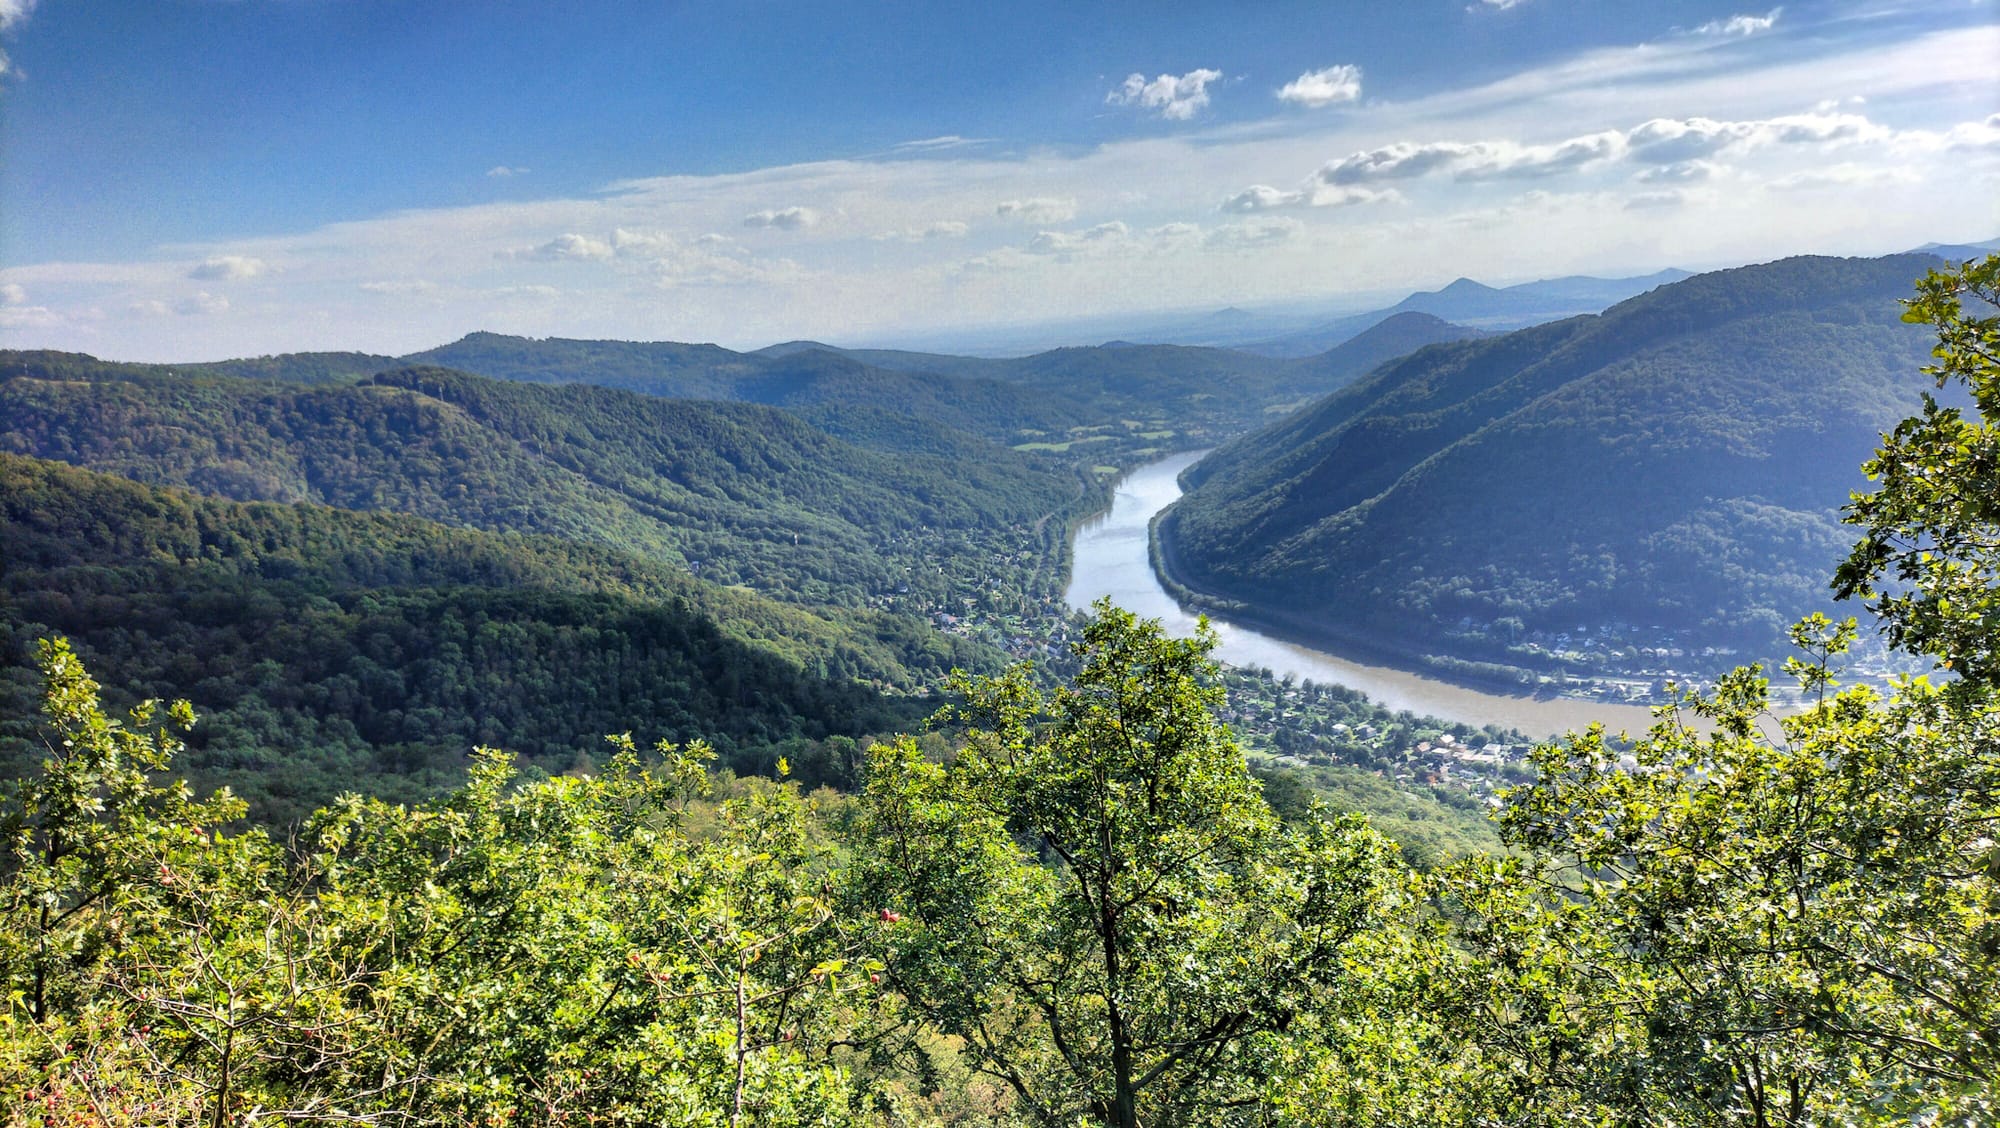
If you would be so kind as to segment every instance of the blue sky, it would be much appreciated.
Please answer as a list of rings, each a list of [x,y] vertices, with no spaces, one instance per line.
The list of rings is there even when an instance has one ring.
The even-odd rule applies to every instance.
[[[2000,0],[1668,4],[1597,0],[1272,4],[727,4],[366,0],[0,0],[0,343],[137,359],[196,359],[310,348],[412,351],[478,329],[545,335],[710,340],[746,347],[799,336],[865,343],[1066,318],[1309,301],[1437,285],[1463,274],[1493,281],[1731,264],[1802,252],[1880,253],[1923,242],[2000,235]]]

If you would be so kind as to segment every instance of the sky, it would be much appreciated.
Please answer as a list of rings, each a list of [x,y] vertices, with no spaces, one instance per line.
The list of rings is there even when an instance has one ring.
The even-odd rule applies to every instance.
[[[406,354],[482,330],[538,336],[707,341],[744,348],[804,337],[844,344],[935,342],[1010,326],[1222,308],[1347,307],[1468,276],[1496,285],[1582,272],[1608,277],[1733,265],[1804,253],[1867,254],[2000,237],[2000,0],[1803,0],[1770,7],[1703,0],[1419,0],[1251,4],[1011,0],[1009,4],[444,0],[0,0],[0,347],[70,349],[112,359],[186,361],[328,348]]]

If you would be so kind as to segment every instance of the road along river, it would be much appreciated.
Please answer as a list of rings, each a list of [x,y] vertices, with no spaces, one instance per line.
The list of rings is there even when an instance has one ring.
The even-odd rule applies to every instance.
[[[1220,642],[1213,656],[1234,665],[1268,668],[1277,674],[1348,686],[1387,707],[1474,725],[1497,724],[1538,737],[1586,727],[1592,721],[1603,721],[1608,729],[1641,733],[1651,725],[1650,711],[1640,707],[1608,704],[1572,698],[1537,698],[1487,693],[1412,672],[1364,663],[1274,638],[1247,628],[1211,618]],[[1111,508],[1080,526],[1073,547],[1073,572],[1065,598],[1070,607],[1083,610],[1102,596],[1143,617],[1161,619],[1169,633],[1182,638],[1194,634],[1196,617],[1182,609],[1157,581],[1149,556],[1149,527],[1152,517],[1181,496],[1177,476],[1206,451],[1171,456],[1139,467],[1119,482]]]

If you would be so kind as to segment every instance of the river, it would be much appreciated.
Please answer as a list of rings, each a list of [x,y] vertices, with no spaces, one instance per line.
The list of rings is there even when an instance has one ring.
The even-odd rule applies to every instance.
[[[1582,729],[1593,721],[1603,721],[1609,729],[1641,732],[1652,723],[1648,709],[1571,698],[1538,698],[1492,694],[1412,672],[1362,662],[1277,639],[1242,626],[1211,618],[1219,640],[1214,657],[1234,665],[1270,668],[1276,674],[1348,686],[1386,707],[1473,725],[1498,724],[1536,737]],[[1074,542],[1072,578],[1064,597],[1071,608],[1084,609],[1102,596],[1143,617],[1161,619],[1169,633],[1179,637],[1193,635],[1196,620],[1161,587],[1149,559],[1149,525],[1152,517],[1179,497],[1178,475],[1206,452],[1174,455],[1138,468],[1119,482],[1111,508],[1081,525]]]

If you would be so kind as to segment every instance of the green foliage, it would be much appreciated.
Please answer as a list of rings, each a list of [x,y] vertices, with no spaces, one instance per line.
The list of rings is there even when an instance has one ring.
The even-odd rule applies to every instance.
[[[830,850],[810,831],[815,812],[790,786],[763,786],[721,805],[701,837],[683,830],[683,815],[705,790],[705,747],[661,745],[649,764],[628,738],[617,739],[603,776],[517,784],[507,756],[482,752],[467,786],[449,799],[409,809],[351,796],[322,814],[293,852],[280,851],[259,831],[227,836],[216,827],[241,811],[226,795],[204,804],[146,779],[177,750],[142,710],[125,726],[102,715],[95,685],[61,643],[43,647],[50,760],[42,776],[15,785],[3,809],[8,848],[0,878],[0,975],[0,1106],[20,1125],[250,1123],[829,1125],[850,1122],[849,1078],[826,1055],[875,992],[861,933],[835,910]]]
[[[1519,856],[1460,865],[1440,885],[1470,959],[1454,969],[1456,1028],[1479,1059],[1468,1084],[1512,1121],[1646,1125],[1993,1124],[2000,1067],[2000,785],[2000,703],[1986,667],[1989,635],[1978,622],[1992,597],[1977,493],[1987,416],[1972,425],[1926,398],[1924,414],[1900,426],[1871,465],[1885,489],[1855,502],[1854,519],[1868,529],[1840,581],[1856,591],[1892,564],[1915,590],[1877,603],[1897,643],[1969,676],[1939,688],[1920,678],[1899,683],[1886,699],[1869,688],[1838,689],[1831,665],[1855,638],[1856,626],[1812,614],[1792,630],[1803,657],[1786,664],[1807,698],[1804,711],[1777,718],[1757,667],[1736,670],[1708,697],[1689,695],[1622,759],[1597,732],[1536,752],[1537,781],[1509,797],[1502,834]],[[1939,326],[1939,374],[1988,391],[1997,384],[1992,322],[1962,309],[1961,291],[1990,297],[1999,259],[1926,278],[1911,314]]]
[[[1846,519],[1866,532],[1836,576],[1837,591],[1871,597],[1893,643],[1938,656],[1963,678],[1990,687],[2000,679],[2000,445],[2000,255],[1951,270],[1931,271],[1920,283],[1904,319],[1937,327],[1936,363],[1925,368],[1941,389],[1955,384],[1970,393],[1972,417],[1926,393],[1921,414],[1901,422],[1864,469],[1879,488],[1855,496]]]
[[[1864,687],[1827,697],[1805,712],[1772,721],[1764,681],[1743,670],[1691,707],[1714,727],[1704,735],[1679,715],[1670,716],[1622,762],[1597,733],[1537,752],[1538,781],[1512,798],[1502,832],[1525,856],[1466,865],[1448,883],[1477,962],[1467,973],[1466,1031],[1489,1051],[1519,1105],[1550,1117],[1574,1105],[1621,1124],[1809,1125],[1943,1114],[1936,1123],[1986,1124],[2000,1111],[1990,1097],[2000,1059],[2000,912],[1990,828],[2000,816],[2000,768],[1989,752],[1997,723],[1990,703],[1968,709],[1929,685],[1914,682],[1885,703]],[[1816,618],[1801,627],[1823,656],[1837,654],[1853,631]],[[1807,690],[1823,688],[1823,666],[1800,666]]]
[[[929,763],[911,742],[876,748],[870,760],[860,833],[876,846],[863,860],[862,888],[895,924],[888,962],[893,982],[919,1014],[965,1044],[976,1069],[1009,1085],[1029,1119],[1039,1124],[1191,1125],[1233,1122],[1234,1110],[1264,1104],[1280,1071],[1283,1033],[1307,1017],[1333,1014],[1350,1001],[1353,953],[1390,922],[1407,896],[1387,843],[1353,818],[1313,817],[1289,829],[1277,823],[1230,737],[1213,716],[1221,697],[1207,654],[1214,635],[1181,641],[1102,603],[1078,646],[1081,667],[1072,684],[1043,696],[1022,672],[961,682],[968,741],[949,768]]]

